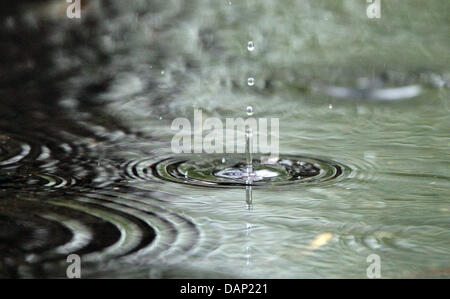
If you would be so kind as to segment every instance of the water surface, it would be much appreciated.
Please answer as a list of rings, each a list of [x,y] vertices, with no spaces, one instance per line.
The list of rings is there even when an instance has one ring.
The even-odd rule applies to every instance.
[[[382,278],[450,277],[450,244],[449,35],[449,4],[444,1],[417,1],[382,3],[382,18],[375,20],[367,19],[365,1],[246,1],[138,1],[126,4],[121,1],[89,1],[80,20],[70,20],[60,13],[49,13],[48,4],[12,6],[2,14],[2,49],[0,80],[0,277],[66,277],[66,257],[74,252],[82,257],[82,277],[295,278],[366,278],[367,258],[372,253],[380,256]],[[159,173],[167,161],[187,161],[197,166],[220,161],[220,157],[205,155],[176,155],[171,152],[171,121],[178,117],[192,118],[195,107],[203,110],[204,117],[246,117],[246,107],[253,106],[253,117],[280,118],[280,156],[319,164],[323,179],[299,180],[286,184],[260,184],[250,189],[241,184],[218,186],[175,179]],[[228,162],[245,157],[222,155]]]

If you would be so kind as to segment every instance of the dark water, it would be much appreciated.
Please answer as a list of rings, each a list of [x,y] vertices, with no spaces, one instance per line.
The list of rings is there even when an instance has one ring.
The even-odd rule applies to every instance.
[[[67,20],[64,5],[44,0],[39,4],[12,4],[2,9],[0,76],[0,277],[66,277],[66,257],[74,252],[82,257],[82,277],[261,277],[280,278],[323,277],[366,277],[367,255],[380,255],[383,277],[450,277],[450,140],[448,3],[440,1],[385,4],[381,20],[367,20],[364,3],[323,1],[282,3],[274,1],[131,1],[88,1],[81,20]],[[178,117],[192,118],[194,108],[202,108],[205,115],[217,117],[242,117],[248,104],[253,106],[257,117],[280,117],[280,161],[269,166],[256,154],[254,169],[278,174],[274,178],[258,181],[250,188],[242,181],[229,179],[246,162],[243,155],[176,155],[171,152],[171,121]],[[246,49],[248,40],[253,40],[256,48],[251,53]],[[256,84],[249,89],[246,77],[253,76]]]

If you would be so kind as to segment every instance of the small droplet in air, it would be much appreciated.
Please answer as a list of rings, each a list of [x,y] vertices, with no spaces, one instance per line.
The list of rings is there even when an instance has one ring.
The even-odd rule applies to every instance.
[[[331,111],[333,109],[333,105],[331,104],[330,103],[328,107]]]
[[[255,48],[253,41],[249,41],[248,44],[248,51],[253,51]]]
[[[163,69],[161,72],[161,75],[164,75],[165,73],[165,71]]]
[[[248,78],[247,82],[249,86],[253,86],[255,83],[255,82],[254,78],[250,77],[251,78]]]
[[[246,111],[247,111],[247,115],[249,116],[253,115],[253,107],[251,106],[247,106]]]
[[[221,161],[222,163],[223,165],[226,161],[225,157],[224,159],[223,157]]]
[[[159,119],[160,120],[164,119],[160,116]]]

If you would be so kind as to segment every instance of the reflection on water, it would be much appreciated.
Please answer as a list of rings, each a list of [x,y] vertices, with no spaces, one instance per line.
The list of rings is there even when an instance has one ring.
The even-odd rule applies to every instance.
[[[0,82],[0,277],[66,277],[66,256],[73,253],[82,256],[82,277],[254,277],[259,278],[366,277],[367,255],[380,255],[383,277],[450,277],[450,236],[449,114],[448,3],[437,1],[386,4],[382,19],[376,22],[366,19],[364,6],[352,1],[325,1],[282,3],[271,1],[220,2],[148,1],[134,3],[90,1],[84,9],[82,21],[76,22],[35,7],[11,5],[3,13]],[[251,160],[251,177],[245,155],[176,155],[171,152],[171,121],[178,117],[193,117],[194,108],[201,108],[206,117],[239,117],[243,111],[263,117],[280,117],[280,159],[272,162],[255,153]]]

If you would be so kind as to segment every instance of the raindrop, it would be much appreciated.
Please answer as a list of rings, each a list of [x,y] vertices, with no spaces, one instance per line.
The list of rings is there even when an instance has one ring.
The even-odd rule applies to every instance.
[[[253,115],[253,107],[251,106],[247,106],[246,111],[247,111],[247,115],[249,116]]]
[[[161,72],[161,75],[164,75],[165,73],[165,71],[163,69]]]
[[[247,82],[249,86],[253,86],[255,83],[255,82],[254,78],[250,77],[251,78],[248,78]]]
[[[248,51],[253,51],[255,48],[253,41],[249,41],[248,44]]]
[[[331,111],[333,109],[333,105],[331,104],[330,103],[328,107]]]

